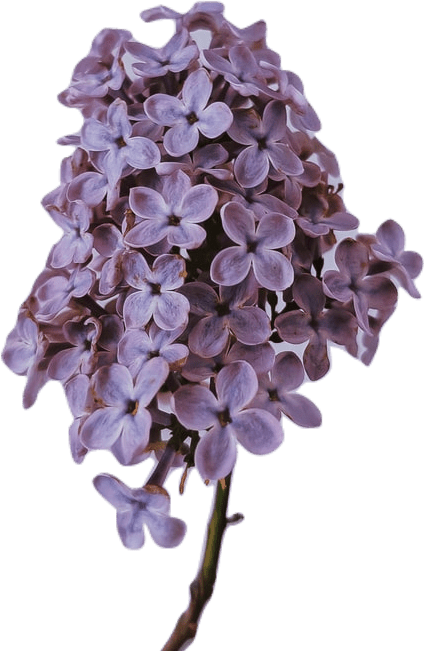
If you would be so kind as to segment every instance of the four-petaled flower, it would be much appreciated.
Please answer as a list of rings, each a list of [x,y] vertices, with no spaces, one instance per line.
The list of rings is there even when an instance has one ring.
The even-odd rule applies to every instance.
[[[163,487],[149,484],[137,489],[132,489],[116,478],[107,474],[100,474],[93,481],[95,487],[101,495],[117,509],[117,529],[123,544],[129,549],[138,549],[142,547],[145,541],[144,526],[146,525],[155,543],[164,548],[171,548],[180,544],[186,534],[186,525],[182,520],[169,516],[170,504],[169,494]]]
[[[212,92],[212,82],[209,75],[205,69],[201,68],[189,74],[183,86],[181,100],[173,96],[160,93],[150,96],[144,103],[145,112],[152,121],[161,125],[171,127],[165,134],[163,142],[166,151],[173,156],[181,156],[195,149],[199,140],[199,133],[210,139],[218,137],[229,128],[233,120],[233,115],[230,108],[224,102],[214,102],[207,107],[208,101]]]
[[[202,435],[195,452],[195,465],[203,478],[212,480],[226,477],[233,469],[236,459],[236,452],[237,441],[250,452],[256,454],[265,454],[273,451],[283,442],[283,432],[279,421],[267,411],[257,408],[246,408],[256,395],[258,388],[258,382],[256,374],[252,367],[245,361],[238,361],[225,366],[216,377],[216,396],[207,388],[198,384],[181,386],[174,395],[175,412],[180,422],[187,428],[197,430],[208,430]]]
[[[84,423],[81,430],[81,440],[86,449],[110,449],[121,463],[126,465],[131,463],[134,458],[143,451],[148,443],[150,428],[152,421],[151,415],[146,408],[152,400],[166,379],[169,369],[167,363],[161,358],[155,358],[147,361],[134,381],[127,367],[117,363],[102,367],[94,374],[92,382],[92,391],[95,402],[100,407],[94,410]]]
[[[292,219],[280,213],[268,213],[264,215],[255,230],[255,216],[253,212],[243,207],[240,203],[233,201],[226,204],[221,211],[222,223],[224,230],[230,239],[238,245],[221,250],[212,261],[210,273],[212,280],[217,283],[226,286],[236,285],[246,278],[251,268],[259,284],[270,290],[284,290],[292,284],[294,276],[294,271],[288,259],[280,252],[274,250],[287,246],[294,238],[296,230]]]

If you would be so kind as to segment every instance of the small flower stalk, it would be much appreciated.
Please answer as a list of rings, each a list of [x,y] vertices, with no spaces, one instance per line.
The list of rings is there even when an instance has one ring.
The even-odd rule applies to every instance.
[[[48,379],[62,383],[73,419],[69,432],[71,453],[77,464],[96,449],[108,450],[124,466],[140,464],[141,488],[130,488],[113,475],[102,474],[93,479],[96,490],[116,509],[118,534],[127,549],[140,549],[148,536],[166,549],[183,543],[187,525],[170,512],[170,496],[164,486],[169,473],[181,472],[181,492],[191,469],[199,473],[204,482],[215,486],[216,498],[201,568],[191,588],[191,602],[163,650],[181,650],[194,638],[200,615],[213,590],[223,534],[229,523],[240,521],[242,516],[227,517],[228,492],[240,445],[254,455],[270,454],[283,443],[286,418],[300,427],[319,427],[323,418],[317,406],[300,392],[303,381],[318,381],[331,369],[330,345],[338,345],[368,365],[376,352],[382,327],[395,310],[399,287],[419,299],[414,281],[423,267],[420,254],[406,250],[402,227],[390,218],[373,234],[358,234],[359,220],[345,208],[337,159],[317,138],[320,122],[297,75],[282,68],[279,55],[267,47],[263,21],[241,29],[226,21],[220,2],[200,2],[184,15],[162,6],[141,13],[144,20],[173,19],[177,30],[169,42],[157,49],[138,43],[128,31],[105,29],[94,39],[90,52],[75,68],[70,85],[58,97],[63,104],[82,111],[81,130],[58,141],[75,149],[63,161],[59,186],[42,200],[46,211],[63,232],[23,304],[3,350],[2,359],[13,372],[25,376],[24,407],[29,408]],[[143,477],[143,461],[154,458],[156,466],[149,478]]]

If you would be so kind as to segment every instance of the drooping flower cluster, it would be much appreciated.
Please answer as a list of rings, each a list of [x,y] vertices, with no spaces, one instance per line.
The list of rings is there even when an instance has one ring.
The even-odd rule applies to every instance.
[[[3,352],[3,360],[17,374],[26,375],[24,407],[32,406],[41,387],[51,378],[62,382],[74,420],[69,431],[72,456],[78,464],[90,450],[109,449],[121,464],[130,465],[154,456],[158,464],[143,488],[130,489],[109,474],[96,477],[94,486],[118,510],[118,531],[125,546],[136,549],[144,543],[144,523],[158,544],[167,547],[181,543],[186,525],[169,514],[169,496],[162,486],[171,468],[196,468],[204,480],[221,480],[233,470],[239,444],[254,454],[267,454],[281,445],[285,417],[302,427],[319,427],[322,415],[311,401],[297,392],[306,378],[316,382],[330,367],[328,344],[343,346],[350,354],[369,364],[375,352],[381,328],[396,306],[398,284],[414,297],[420,296],[413,282],[423,266],[419,254],[404,250],[404,232],[394,220],[385,221],[375,235],[357,235],[358,220],[346,210],[336,157],[315,136],[321,124],[307,100],[299,77],[280,67],[280,57],[267,47],[263,21],[241,30],[225,20],[221,3],[202,2],[183,15],[162,6],[142,13],[143,20],[174,19],[177,33],[158,50],[136,42],[128,31],[105,29],[94,39],[90,52],[75,68],[70,86],[58,97],[63,104],[80,109],[84,120],[80,132],[60,140],[76,149],[63,161],[60,185],[42,200],[45,209],[64,232],[23,305]]]

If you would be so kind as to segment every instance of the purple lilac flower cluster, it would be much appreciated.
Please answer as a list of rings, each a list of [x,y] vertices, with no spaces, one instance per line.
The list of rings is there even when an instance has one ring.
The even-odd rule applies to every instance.
[[[303,427],[319,427],[322,415],[311,401],[297,392],[305,380],[320,380],[330,370],[329,344],[336,344],[368,364],[376,351],[380,330],[397,305],[397,285],[419,298],[414,282],[423,264],[419,254],[405,250],[403,229],[391,219],[382,224],[375,235],[355,235],[359,220],[346,210],[336,157],[315,137],[321,123],[305,96],[301,79],[280,67],[280,57],[266,45],[263,21],[240,30],[225,19],[221,3],[200,2],[183,15],[161,6],[142,13],[143,20],[175,19],[176,34],[159,50],[139,43],[126,30],[103,30],[94,40],[89,54],[76,66],[69,87],[58,97],[64,105],[80,109],[84,121],[80,131],[59,141],[76,149],[63,161],[60,185],[43,199],[44,208],[64,232],[24,303],[3,352],[3,359],[13,372],[27,377],[23,406],[32,406],[41,387],[51,378],[62,382],[74,420],[70,428],[70,448],[78,464],[90,450],[109,449],[120,463],[131,466],[153,456],[158,463],[143,488],[131,489],[110,474],[96,477],[95,488],[117,509],[118,528],[123,544],[132,549],[143,546],[145,524],[159,546],[179,545],[185,534],[185,523],[169,515],[170,498],[163,485],[171,468],[196,468],[204,480],[221,480],[233,470],[239,444],[254,454],[268,454],[282,443],[284,417]]]

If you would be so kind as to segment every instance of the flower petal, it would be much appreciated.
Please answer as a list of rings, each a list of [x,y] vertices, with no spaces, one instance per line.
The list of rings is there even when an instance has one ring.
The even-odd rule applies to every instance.
[[[178,123],[169,129],[165,134],[163,141],[164,146],[168,154],[175,157],[179,157],[194,150],[198,144],[199,136],[199,132],[195,122],[195,124],[191,124],[187,120]]]
[[[224,102],[215,102],[208,107],[199,115],[199,119],[197,126],[200,132],[207,138],[213,139],[219,136],[229,129],[233,121],[233,115],[230,108]]]
[[[84,423],[81,430],[81,440],[84,446],[88,449],[109,449],[119,437],[122,429],[122,410],[115,407],[107,407],[98,409],[91,414]]]
[[[284,414],[299,426],[308,428],[321,426],[322,421],[321,413],[314,403],[304,396],[296,394],[286,394],[283,399],[280,400],[282,409]]]
[[[191,223],[197,223],[202,222],[210,217],[214,210],[218,200],[218,194],[213,187],[205,184],[201,184],[191,188],[187,193],[183,199],[181,207],[181,218]]]
[[[237,338],[240,343],[250,345],[261,344],[267,340],[271,334],[271,328],[268,316],[264,310],[256,306],[247,306],[245,307],[233,309],[228,317],[228,325]]]
[[[236,439],[229,426],[222,428],[219,426],[215,426],[201,437],[195,452],[195,465],[198,471],[204,480],[217,480],[226,477],[233,469],[236,461],[237,453]]]
[[[225,366],[218,374],[216,380],[216,388],[218,399],[221,403],[227,406],[231,415],[235,414],[248,404],[254,397],[258,389],[258,382],[256,374],[252,367],[246,361],[236,361]]]
[[[165,330],[172,330],[188,322],[188,316],[190,308],[190,305],[186,297],[176,292],[170,291],[164,291],[157,299],[156,305],[153,314],[153,318],[156,324],[161,328]]]
[[[151,188],[145,187],[134,187],[130,189],[129,200],[129,205],[132,211],[137,215],[145,219],[156,220],[160,218],[166,219],[168,217],[169,211],[164,199],[160,193]]]
[[[155,543],[164,548],[172,548],[178,546],[182,541],[186,533],[186,524],[180,519],[156,512],[147,511],[145,517],[146,524]]]
[[[228,286],[236,285],[242,281],[248,274],[251,266],[252,254],[247,253],[245,249],[239,246],[229,247],[220,251],[215,257],[211,263],[210,272],[211,279],[218,284]]]
[[[125,300],[123,308],[123,315],[125,324],[127,328],[140,328],[147,324],[153,313],[156,301],[149,291],[137,291],[128,296]]]
[[[228,341],[229,335],[228,327],[226,322],[223,318],[216,316],[202,318],[190,332],[188,340],[189,347],[192,352],[202,357],[210,358],[219,354],[225,347]]]
[[[279,421],[271,414],[263,409],[251,408],[243,411],[236,416],[230,426],[240,444],[253,454],[267,454],[277,449],[282,442],[284,437],[283,430]]]
[[[243,187],[248,188],[254,187],[260,184],[267,176],[269,169],[269,160],[267,154],[264,150],[260,150],[257,145],[249,145],[239,155],[236,160],[234,166],[234,173],[237,180]]]
[[[196,430],[202,430],[207,428],[217,422],[218,403],[211,391],[204,386],[187,384],[181,387],[174,393],[173,398],[175,412],[178,419],[185,428]]]
[[[291,243],[295,236],[296,230],[293,220],[283,214],[277,213],[268,213],[263,216],[258,225],[257,230],[257,236],[260,240],[262,246],[272,249],[284,247]]]
[[[112,505],[119,510],[127,510],[131,502],[131,491],[125,484],[113,476],[106,474],[100,474],[94,478],[93,483],[98,492]]]
[[[231,240],[237,244],[242,245],[246,244],[255,237],[255,219],[253,211],[249,210],[239,203],[235,201],[231,201],[223,206],[221,213],[222,225],[225,232]]]
[[[184,119],[184,107],[180,100],[173,96],[160,93],[156,93],[146,99],[143,106],[146,114],[154,123],[166,126],[171,126],[175,124],[180,120]]]
[[[252,257],[253,271],[260,285],[270,290],[283,290],[292,285],[294,277],[294,271],[290,262],[282,253],[268,249],[263,249],[258,247],[257,252]]]

